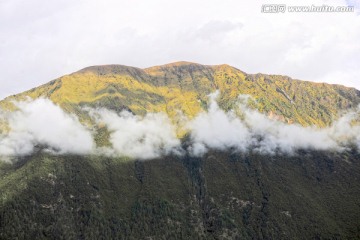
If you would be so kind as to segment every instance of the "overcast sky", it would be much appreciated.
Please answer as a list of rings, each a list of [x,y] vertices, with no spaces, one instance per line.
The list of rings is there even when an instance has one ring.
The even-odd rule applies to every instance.
[[[218,64],[227,63],[249,73],[263,73],[289,75],[294,78],[315,81],[322,81],[360,88],[360,26],[359,1],[355,0],[199,0],[69,0],[0,0],[0,98],[40,85],[58,77],[91,65],[114,64],[121,64],[139,67],[147,67],[182,60],[208,64]],[[290,13],[266,14],[261,12],[261,5],[272,3],[292,5],[320,5],[324,4],[336,6],[354,5],[356,9],[354,13]]]

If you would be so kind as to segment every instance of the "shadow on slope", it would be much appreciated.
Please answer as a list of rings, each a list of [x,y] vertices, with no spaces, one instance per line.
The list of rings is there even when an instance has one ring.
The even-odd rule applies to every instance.
[[[360,200],[360,162],[358,153],[348,152],[334,155],[329,153],[302,151],[296,156],[266,156],[255,154],[239,154],[211,151],[201,158],[184,157],[180,158],[170,156],[150,161],[134,161],[117,158],[66,156],[54,156],[41,153],[34,155],[19,165],[10,165],[3,163],[0,167],[1,178],[0,239],[26,238],[37,239],[144,239],[148,237],[155,239],[285,239],[356,238],[360,237]]]

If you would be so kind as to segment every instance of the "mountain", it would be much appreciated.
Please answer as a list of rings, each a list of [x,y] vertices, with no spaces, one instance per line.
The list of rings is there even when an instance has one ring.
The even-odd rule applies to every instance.
[[[221,95],[219,102],[220,106],[225,109],[231,109],[235,105],[240,94],[251,95],[254,99],[250,105],[262,112],[280,117],[287,122],[295,122],[304,125],[315,125],[323,127],[330,124],[338,115],[343,110],[356,107],[360,102],[360,92],[353,88],[348,88],[343,86],[294,80],[286,76],[257,74],[248,74],[228,65],[209,66],[186,62],[180,62],[143,69],[119,65],[112,65],[88,67],[72,74],[61,77],[46,84],[17,95],[6,98],[0,106],[8,105],[10,100],[20,100],[28,96],[32,98],[47,97],[68,111],[79,113],[79,106],[104,106],[111,109],[127,109],[136,114],[143,114],[147,112],[165,112],[173,118],[180,109],[187,117],[193,117],[207,106],[208,100],[207,95],[218,89]]]
[[[199,156],[188,153],[162,155],[151,160],[144,160],[115,155],[56,153],[42,150],[42,146],[37,145],[31,154],[15,156],[11,161],[0,161],[0,239],[360,239],[360,153],[354,145],[338,151],[309,148],[299,149],[290,154],[281,152],[265,153],[254,151],[237,151],[233,148],[211,149]],[[0,102],[3,111],[13,111],[18,107],[12,102],[28,99],[49,98],[66,112],[77,116],[83,124],[93,125],[93,120],[84,108],[102,107],[118,113],[125,110],[139,116],[154,112],[166,112],[177,129],[178,136],[184,149],[190,144],[189,136],[179,122],[179,115],[192,120],[211,105],[208,95],[219,89],[218,105],[225,112],[235,109],[241,95],[249,95],[249,108],[255,109],[269,118],[283,122],[285,127],[294,123],[304,126],[314,125],[324,129],[334,123],[344,112],[354,110],[360,102],[360,91],[342,86],[296,80],[285,76],[258,74],[248,74],[228,65],[209,66],[186,62],[179,62],[143,69],[119,65],[95,66],[61,77],[41,86],[7,98]],[[109,137],[110,130],[97,125],[96,144],[103,146]],[[2,129],[4,133],[12,130],[4,123]]]

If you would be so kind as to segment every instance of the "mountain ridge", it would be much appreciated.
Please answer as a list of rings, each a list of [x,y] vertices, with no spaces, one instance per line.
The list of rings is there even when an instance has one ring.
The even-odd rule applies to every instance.
[[[34,98],[44,97],[50,99],[68,112],[79,113],[78,105],[102,106],[113,109],[117,107],[125,107],[134,113],[142,115],[148,112],[165,112],[173,119],[177,111],[181,111],[187,116],[191,118],[203,110],[208,102],[207,95],[216,90],[220,91],[219,106],[227,111],[235,107],[239,95],[250,95],[253,99],[249,106],[264,113],[281,116],[289,123],[295,122],[304,126],[313,125],[321,127],[330,125],[343,111],[354,109],[360,102],[360,91],[339,85],[335,85],[296,80],[286,76],[261,74],[247,74],[238,69],[225,64],[219,65],[204,65],[187,62],[176,62],[142,69],[123,65],[107,65],[91,66],[61,77],[40,86],[16,95],[5,98],[0,104],[4,108],[8,108],[14,100],[23,100],[27,97]]]
[[[258,77],[264,77],[268,76],[273,77],[278,77],[288,81],[289,80],[293,80],[298,81],[315,84],[320,86],[329,85],[343,87],[350,89],[354,89],[360,91],[360,90],[353,87],[349,87],[345,85],[341,84],[328,83],[324,82],[316,82],[309,80],[305,80],[301,79],[293,78],[287,75],[267,73],[260,73],[262,72],[254,73],[247,73],[238,68],[225,63],[223,64],[214,64],[212,65],[196,63],[197,62],[181,61],[171,62],[171,63],[156,65],[152,66],[143,68],[120,64],[114,64],[94,65],[83,68],[77,71],[71,73],[66,75],[70,75],[89,70],[93,69],[112,68],[126,68],[136,70],[142,70],[152,76],[152,72],[160,69],[163,70],[170,68],[184,68],[188,67],[193,69],[197,67],[207,69],[215,69],[223,67],[226,68],[231,68],[241,72],[249,76]]]

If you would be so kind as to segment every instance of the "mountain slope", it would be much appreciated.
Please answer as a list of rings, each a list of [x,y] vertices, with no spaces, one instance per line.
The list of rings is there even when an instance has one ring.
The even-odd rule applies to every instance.
[[[46,97],[59,104],[68,111],[80,114],[79,106],[102,106],[112,109],[127,109],[136,114],[143,114],[147,112],[165,112],[174,119],[180,109],[190,119],[206,107],[208,100],[207,95],[219,88],[221,96],[219,103],[224,110],[233,108],[240,94],[246,94],[254,97],[251,106],[272,116],[276,116],[286,122],[295,122],[304,125],[316,125],[322,127],[328,125],[344,110],[356,107],[360,102],[360,92],[355,89],[341,86],[295,80],[285,76],[257,74],[247,74],[233,67],[226,65],[209,66],[185,62],[171,64],[143,69],[118,65],[88,67],[72,74],[61,77],[44,85],[26,92],[5,99],[0,106],[10,105],[8,101],[24,99],[26,95],[33,98]]]
[[[132,158],[101,154],[78,155],[62,153],[53,154],[43,150],[41,145],[35,145],[32,154],[14,156],[11,162],[0,161],[0,239],[360,239],[360,156],[357,147],[350,146],[342,151],[324,151],[309,149],[296,149],[291,155],[282,152],[262,153],[253,150],[239,151],[231,147],[221,150],[209,149],[203,156],[195,157],[186,150],[183,155],[170,154],[147,161]],[[194,118],[199,112],[208,110],[210,93],[220,90],[219,106],[226,111],[237,108],[239,94],[251,95],[249,106],[286,123],[298,123],[302,125],[328,126],[345,111],[353,109],[360,103],[360,91],[342,86],[307,82],[276,75],[248,74],[228,65],[208,66],[185,62],[179,62],[145,69],[117,65],[93,66],[59,78],[39,87],[7,98],[0,102],[0,108],[11,110],[15,108],[13,101],[44,97],[50,99],[68,112],[74,114],[85,124],[92,120],[83,107],[104,107],[116,112],[127,110],[139,115],[152,112],[166,112],[176,126],[179,117]],[[103,140],[109,138],[110,133],[104,126],[95,126],[99,129],[92,129],[98,147],[108,144]],[[188,149],[192,141],[188,134],[180,133],[182,149]],[[0,119],[0,133],[9,131],[8,126]]]
[[[101,158],[74,156],[33,155],[20,165],[1,164],[0,169],[1,174],[0,239],[28,238],[35,239],[233,239],[358,239],[360,235],[360,218],[358,214],[360,210],[359,155],[350,152],[334,155],[322,152],[304,152],[302,156],[287,157],[281,156],[270,157],[256,154],[243,155],[226,152],[211,152],[202,158],[185,157],[181,158],[171,157],[142,162],[115,158]],[[6,195],[11,189],[17,191],[12,196]]]

